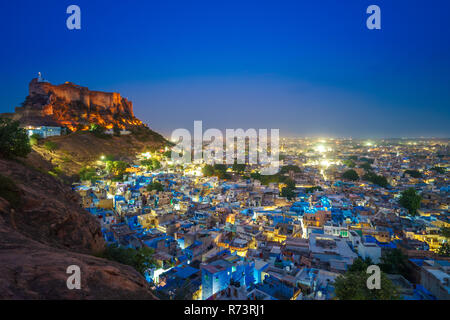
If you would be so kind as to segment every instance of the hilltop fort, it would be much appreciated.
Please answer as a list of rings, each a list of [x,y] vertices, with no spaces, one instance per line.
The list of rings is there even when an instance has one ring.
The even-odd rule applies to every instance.
[[[83,130],[88,129],[91,124],[97,124],[108,129],[115,127],[122,129],[127,129],[138,126],[143,126],[142,122],[134,116],[132,102],[123,97],[119,93],[113,92],[90,91],[87,87],[83,87],[70,82],[58,85],[54,85],[43,79],[40,73],[38,77],[31,80],[29,84],[29,93],[25,100],[20,107],[16,107],[14,114],[8,115],[15,120],[19,120],[23,126],[45,126],[66,127],[72,131]]]

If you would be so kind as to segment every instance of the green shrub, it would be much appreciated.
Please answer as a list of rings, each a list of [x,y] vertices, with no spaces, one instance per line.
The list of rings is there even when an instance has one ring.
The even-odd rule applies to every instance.
[[[409,174],[411,177],[416,178],[422,178],[422,173],[417,170],[405,170],[405,174]]]
[[[143,275],[145,275],[146,270],[151,267],[157,265],[153,258],[154,250],[150,248],[146,247],[138,248],[140,249],[123,248],[116,245],[110,245],[105,248],[103,253],[98,256],[110,260],[118,262],[123,264],[130,265]]]
[[[89,131],[95,135],[96,137],[101,138],[110,138],[111,136],[105,133],[106,129],[103,127],[97,124],[91,124]]]
[[[147,191],[151,191],[155,190],[160,192],[164,191],[164,189],[163,185],[159,182],[155,181],[155,182],[150,183],[152,184],[147,185]]]
[[[367,171],[373,170],[372,169],[372,168],[370,164],[371,163],[365,162],[363,163],[358,167],[365,169]]]
[[[58,166],[54,167],[51,171],[57,175],[58,175],[58,176],[62,174],[63,172],[62,168]]]
[[[115,126],[113,128],[113,132],[114,136],[118,136],[122,135],[120,133],[121,131],[119,127]]]
[[[51,170],[47,172],[49,173],[47,174],[49,174],[54,177],[56,177],[54,178],[58,177],[57,173],[56,173]]]
[[[384,272],[379,273],[381,277],[380,282],[381,282],[380,289],[374,290],[367,287],[367,282],[370,275],[366,273],[367,267],[367,263],[358,258],[354,263],[359,265],[355,266],[351,266],[346,273],[337,277],[334,282],[335,292],[337,299],[342,300],[396,300],[401,299],[397,289]]]
[[[356,166],[356,162],[355,164],[354,160],[350,159],[347,159],[343,161],[343,164],[350,168],[354,168]]]
[[[0,118],[0,154],[6,158],[21,157],[25,157],[31,152],[31,148],[29,138],[25,129],[19,127],[19,122],[15,121],[5,118]]]
[[[319,191],[323,191],[322,187],[320,186],[312,186],[314,187],[309,187],[305,189],[305,193],[312,193],[316,191],[316,190]]]
[[[52,141],[46,141],[44,144],[44,148],[49,151],[53,151],[57,149],[58,148],[58,144]]]
[[[369,172],[363,176],[363,179],[371,182],[374,184],[378,185],[385,188],[388,187],[389,184],[386,178],[387,177],[381,176],[383,175],[378,175],[372,172]]]
[[[414,216],[417,215],[417,211],[420,207],[421,202],[422,198],[421,197],[413,187],[407,189],[402,192],[400,197],[399,202],[400,205],[408,210],[409,214]]]
[[[148,170],[156,170],[160,168],[161,168],[161,164],[158,160],[154,159],[146,159],[141,161],[141,165],[146,166]]]
[[[83,167],[79,172],[79,176],[81,181],[93,180],[93,179],[96,175],[96,169],[91,167]]]
[[[112,174],[116,177],[121,177],[125,173],[126,169],[129,165],[127,162],[121,161],[106,161],[106,171],[111,174]]]
[[[358,174],[355,170],[351,169],[346,171],[342,174],[342,178],[347,179],[345,180],[355,181],[359,179],[359,175]]]
[[[60,159],[65,163],[67,163],[71,162],[71,158],[68,156],[64,156]]]
[[[294,165],[287,165],[282,167],[281,166],[280,174],[290,173],[288,172],[292,171],[296,173],[302,172],[301,171],[301,170],[298,166]]]
[[[446,170],[446,168],[436,166],[430,169],[438,173],[439,174],[445,174]]]
[[[32,146],[33,146],[37,144],[38,144],[41,139],[41,136],[40,135],[35,133],[36,134],[31,135],[29,139],[31,147]]]

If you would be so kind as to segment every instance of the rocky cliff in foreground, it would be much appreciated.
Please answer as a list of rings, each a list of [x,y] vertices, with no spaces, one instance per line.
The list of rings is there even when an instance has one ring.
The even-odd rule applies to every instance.
[[[102,251],[105,245],[101,233],[99,224],[94,217],[80,207],[77,194],[51,176],[40,172],[16,162],[0,159],[0,176],[2,185],[0,187],[0,271],[0,299],[155,299],[143,277],[131,267],[93,256],[92,254]],[[78,265],[81,269],[81,290],[69,290],[66,285],[67,276],[66,271],[69,265]]]

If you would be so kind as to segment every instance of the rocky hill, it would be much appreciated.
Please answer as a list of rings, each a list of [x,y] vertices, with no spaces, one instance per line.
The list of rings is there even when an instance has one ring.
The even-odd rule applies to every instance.
[[[96,91],[68,82],[60,85],[54,85],[43,79],[39,77],[32,80],[29,85],[29,93],[21,107],[16,107],[14,113],[0,114],[0,117],[5,117],[19,121],[22,127],[35,127],[50,126],[63,127],[69,129],[60,136],[53,136],[41,141],[33,146],[33,152],[28,156],[26,161],[31,165],[46,172],[54,169],[67,177],[77,174],[82,167],[91,165],[98,161],[102,155],[109,156],[122,160],[134,160],[136,153],[161,149],[170,144],[164,137],[153,131],[134,116],[132,102],[123,97],[118,93],[112,93]],[[99,134],[88,131],[94,123],[104,130],[118,128],[126,131],[119,134],[116,129],[116,134]],[[44,146],[49,140],[55,147],[50,150]]]
[[[69,82],[59,85],[54,85],[40,78],[34,78],[29,84],[29,93],[21,107],[16,107],[15,113],[9,115],[15,120],[19,120],[23,125],[30,126],[53,126],[66,127],[72,131],[86,129],[92,124],[96,124],[108,128],[116,127],[122,129],[143,126],[142,122],[134,116],[132,102],[123,97],[118,93],[114,92],[110,93],[108,92],[92,91],[87,88]]]
[[[132,134],[121,136],[116,136],[110,135],[98,136],[91,132],[87,131],[80,131],[67,135],[50,137],[33,146],[34,151],[28,158],[33,166],[47,171],[51,169],[47,167],[50,162],[54,167],[57,167],[68,176],[78,173],[82,167],[93,165],[103,156],[114,156],[114,158],[130,162],[135,159],[135,154],[148,151],[159,150],[171,144],[160,135],[143,126],[142,128],[132,129]],[[46,141],[53,141],[55,145],[55,150],[48,150],[45,146]],[[42,158],[46,160],[43,164]],[[38,154],[37,158],[34,153]]]
[[[53,177],[35,170],[15,161],[0,159],[0,271],[0,299],[155,299],[143,277],[131,267],[93,256],[104,249],[104,242],[99,225],[95,218],[80,207],[78,195]],[[66,270],[69,265],[78,265],[81,269],[81,290],[69,290],[66,285],[67,276]]]

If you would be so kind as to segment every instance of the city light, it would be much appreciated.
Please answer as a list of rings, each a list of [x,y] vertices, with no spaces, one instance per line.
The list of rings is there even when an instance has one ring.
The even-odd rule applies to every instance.
[[[329,167],[332,163],[331,161],[327,159],[324,159],[320,161],[320,165],[323,167]]]
[[[142,153],[141,156],[142,157],[148,159],[152,157],[152,156],[150,152],[144,152],[146,153]]]
[[[322,153],[326,152],[327,149],[326,148],[324,145],[317,145],[315,148],[316,151]]]

